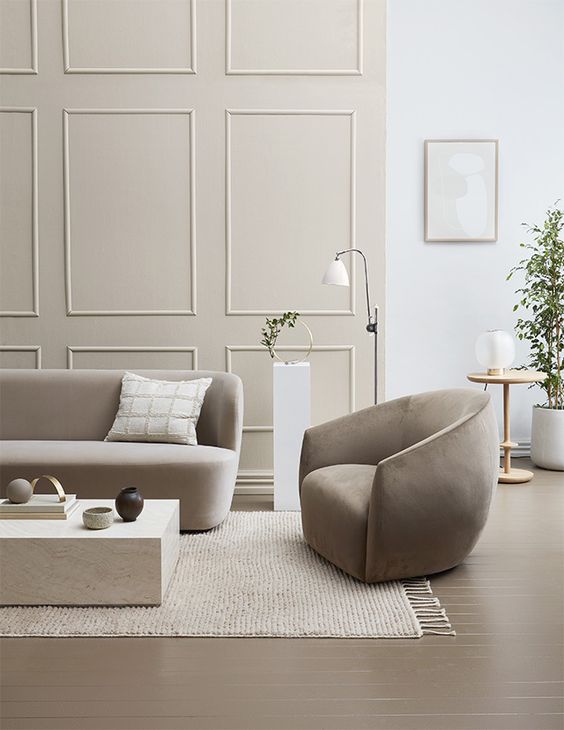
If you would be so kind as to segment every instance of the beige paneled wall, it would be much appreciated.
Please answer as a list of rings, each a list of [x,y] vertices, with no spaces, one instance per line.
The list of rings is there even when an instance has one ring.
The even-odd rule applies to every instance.
[[[271,363],[258,344],[265,315],[292,309],[303,312],[315,336],[312,358],[313,419],[318,422],[372,402],[372,342],[365,332],[363,286],[352,265],[352,289],[321,286],[320,278],[335,250],[357,245],[368,253],[376,303],[384,305],[385,97],[385,0],[0,0],[0,367],[203,368],[236,371],[244,379],[247,405],[240,482],[246,489],[261,489],[272,480]],[[299,328],[283,337],[293,353],[303,346]]]

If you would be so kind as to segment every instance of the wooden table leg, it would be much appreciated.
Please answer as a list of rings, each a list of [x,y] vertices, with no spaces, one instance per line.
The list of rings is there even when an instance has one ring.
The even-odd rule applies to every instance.
[[[503,386],[503,406],[504,428],[504,440],[503,444],[504,454],[504,461],[503,470],[504,474],[509,474],[511,470],[511,451],[512,445],[510,438],[510,386],[506,382]]]
[[[504,451],[504,459],[503,468],[500,473],[498,481],[501,483],[522,483],[530,481],[533,477],[533,472],[522,469],[515,469],[511,467],[511,451],[512,447],[516,447],[518,444],[511,441],[510,432],[510,383],[503,383],[503,407],[504,429],[504,439],[501,445]]]

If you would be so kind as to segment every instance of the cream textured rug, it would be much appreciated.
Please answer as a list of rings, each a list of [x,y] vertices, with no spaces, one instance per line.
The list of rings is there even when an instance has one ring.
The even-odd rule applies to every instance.
[[[417,638],[426,633],[454,634],[445,615],[425,578],[367,585],[349,576],[316,554],[303,540],[299,512],[231,512],[223,524],[209,532],[182,535],[179,562],[163,605],[159,607],[5,607],[0,609],[0,636],[185,636],[220,637],[333,637]]]

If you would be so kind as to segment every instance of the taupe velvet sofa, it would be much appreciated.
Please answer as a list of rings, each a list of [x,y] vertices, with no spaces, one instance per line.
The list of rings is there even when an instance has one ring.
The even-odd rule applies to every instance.
[[[186,380],[212,376],[212,383],[207,391],[197,427],[198,446],[156,443],[104,442],[116,415],[124,370],[0,370],[0,493],[4,496],[7,483],[16,477],[31,478],[51,473],[60,479],[67,493],[74,493],[83,498],[114,498],[123,486],[137,486],[145,498],[180,499],[180,527],[184,530],[204,530],[214,527],[224,519],[230,509],[238,467],[242,431],[243,405],[242,383],[238,377],[230,373],[201,371],[134,371],[147,377],[170,380]]]
[[[374,406],[307,430],[303,442],[300,471],[300,491],[303,529],[306,541],[320,554],[348,573],[366,583],[426,575],[446,570],[460,563],[472,550],[485,524],[498,476],[499,452],[498,429],[489,394],[469,389],[451,389],[409,396]]]

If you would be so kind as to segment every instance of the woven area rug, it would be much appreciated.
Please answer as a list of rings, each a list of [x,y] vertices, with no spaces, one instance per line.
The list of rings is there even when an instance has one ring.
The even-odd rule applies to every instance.
[[[223,524],[207,533],[181,535],[179,562],[164,602],[160,607],[7,607],[0,608],[0,636],[17,636],[67,637],[94,636],[310,637],[418,638],[427,633],[455,634],[425,578],[367,585],[349,576],[318,555],[304,542],[299,512],[231,512]]]

